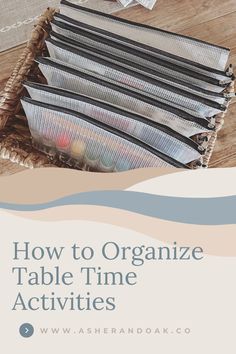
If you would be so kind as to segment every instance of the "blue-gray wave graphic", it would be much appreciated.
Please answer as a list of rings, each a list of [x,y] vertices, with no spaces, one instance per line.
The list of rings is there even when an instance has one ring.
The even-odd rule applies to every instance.
[[[131,191],[94,191],[90,192],[79,193],[41,204],[12,204],[0,202],[0,208],[9,210],[20,211],[37,211],[57,207],[68,205],[85,205],[102,206],[129,211],[143,215],[170,221],[183,223],[205,225],[217,225],[236,224],[236,196],[230,196],[211,198],[190,198],[162,196],[150,194]]]

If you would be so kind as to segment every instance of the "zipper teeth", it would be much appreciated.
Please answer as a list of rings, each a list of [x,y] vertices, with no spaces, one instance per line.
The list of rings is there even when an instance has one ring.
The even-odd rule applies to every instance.
[[[225,96],[221,93],[213,92],[202,88],[168,75],[157,70],[147,68],[144,66],[130,61],[130,60],[122,58],[110,53],[105,52],[102,50],[94,48],[89,45],[82,43],[77,42],[69,38],[63,36],[52,31],[51,34],[51,38],[48,39],[49,42],[50,40],[53,44],[58,45],[58,43],[64,44],[64,45],[69,47],[71,51],[72,50],[71,46],[75,46],[79,51],[79,48],[86,50],[92,54],[100,55],[104,58],[111,58],[109,59],[118,62],[116,63],[121,63],[130,67],[134,67],[138,70],[140,70],[155,76],[158,76],[171,82],[184,86],[201,93],[207,95],[215,97],[223,98]],[[52,37],[59,39],[62,42],[55,41]]]
[[[156,64],[158,64],[166,68],[171,69],[181,73],[190,76],[194,78],[214,85],[221,86],[219,80],[194,71],[185,67],[161,58],[154,56],[149,52],[148,54],[144,52],[138,50],[134,48],[129,47],[125,52],[136,52],[136,55],[144,59],[148,57],[150,59],[146,59]],[[129,45],[122,43],[116,42],[112,40],[84,30],[84,28],[92,28],[96,30],[98,29],[93,27],[92,26],[80,23],[83,28],[80,34],[79,24],[78,27],[65,23],[61,22],[62,21],[53,20],[52,23],[59,27],[76,33],[79,35],[84,32],[88,38],[94,36],[99,37],[99,41],[102,37],[104,40],[104,42],[109,41],[113,41],[113,47],[117,47],[121,46],[124,47]],[[227,77],[224,72],[220,72],[220,75]],[[214,73],[215,73],[214,69],[207,70]],[[60,16],[55,14],[55,18]],[[108,31],[107,36],[111,35]],[[164,57],[169,55],[162,54]]]
[[[55,18],[63,19],[68,22],[75,25],[76,26],[81,26],[108,36],[110,37],[112,34],[113,38],[115,38],[124,42],[135,45],[135,46],[140,47],[159,54],[176,60],[193,66],[213,73],[219,74],[223,75],[221,71],[204,65],[185,58],[169,53],[160,49],[155,48],[150,46],[143,43],[138,42],[114,33],[109,32],[100,28],[89,25],[83,22],[81,22],[67,16],[61,14],[57,14],[56,13]],[[82,10],[85,8],[81,8]]]
[[[114,90],[132,97],[134,97],[146,103],[164,110],[174,114],[185,120],[194,122],[200,126],[208,129],[213,131],[215,129],[209,127],[209,122],[204,118],[199,118],[179,109],[159,101],[152,98],[130,90],[112,83],[108,82],[86,73],[58,63],[48,58],[41,57],[36,59],[36,62],[43,64],[47,66],[51,66],[65,72],[68,72],[74,76],[81,77],[89,81],[105,87],[110,88]]]
[[[85,121],[90,124],[121,138],[134,144],[140,147],[166,162],[171,164],[172,166],[186,168],[187,166],[179,162],[147,145],[139,140],[105,124],[98,121],[83,114],[77,114],[75,111],[56,106],[36,101],[26,97],[23,97],[23,101],[39,107],[45,108],[54,111],[66,114],[68,114]]]
[[[82,57],[104,66],[125,74],[147,83],[168,91],[190,99],[195,101],[206,105],[206,106],[218,109],[225,112],[225,107],[218,103],[219,102],[212,101],[203,97],[198,96],[192,93],[170,85],[170,84],[163,82],[153,78],[147,77],[144,74],[136,72],[128,68],[123,68],[122,66],[113,63],[101,58],[97,57],[92,54],[87,53],[82,50],[77,50],[73,48],[69,48],[61,43],[61,49],[65,50],[74,54]],[[60,47],[60,43],[55,45]]]
[[[141,24],[134,21],[130,21],[126,19],[121,18],[117,18],[117,17],[110,14],[108,14],[92,9],[86,8],[76,4],[74,4],[70,2],[65,0],[61,0],[61,4],[69,7],[79,9],[79,10],[97,15],[108,18],[116,22],[121,22],[132,25],[137,26],[141,28],[145,28],[151,30],[164,33],[178,37],[192,40],[199,43],[203,43],[209,46],[214,48],[218,48],[226,51],[230,51],[228,48],[216,45],[214,45],[208,42],[194,38],[195,37],[187,36],[183,35],[172,32],[158,28],[153,27],[145,24]]]
[[[98,107],[109,111],[109,110],[113,113],[124,116],[143,123],[149,126],[161,131],[183,143],[193,149],[197,151],[201,154],[204,154],[204,151],[201,151],[198,149],[199,145],[192,140],[176,132],[170,128],[154,121],[149,120],[149,119],[136,114],[131,113],[119,108],[117,108],[109,104],[98,101],[92,98],[61,89],[48,86],[40,84],[34,84],[26,81],[24,85],[35,89],[40,90],[54,94],[60,96],[62,96],[76,100],[80,99],[81,101]]]

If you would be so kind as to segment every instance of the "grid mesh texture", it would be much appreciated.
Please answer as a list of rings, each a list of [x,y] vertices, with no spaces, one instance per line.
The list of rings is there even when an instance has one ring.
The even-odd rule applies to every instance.
[[[119,171],[150,167],[171,167],[171,165],[140,146],[96,126],[84,120],[70,114],[57,111],[49,108],[45,108],[22,100],[23,107],[26,113],[32,135],[36,141],[42,140],[45,145],[54,147],[60,152],[65,153],[78,160],[81,166],[85,164],[100,171]]]
[[[167,71],[165,72],[156,68],[151,68],[149,64],[151,62],[145,59],[143,63],[138,63],[132,58],[126,58],[122,53],[126,54],[120,50],[120,53],[109,53],[109,51],[99,46],[97,48],[88,43],[82,43],[66,37],[62,35],[52,32],[49,40],[52,45],[57,46],[70,51],[76,51],[76,52],[81,50],[86,53],[95,55],[98,58],[104,59],[110,62],[132,70],[138,73],[142,73],[148,77],[154,78],[178,88],[186,90],[199,96],[214,100],[216,102],[223,104],[225,100],[222,93],[220,94],[224,87],[218,85],[214,85],[214,90],[207,90],[200,86],[195,83],[191,83],[188,79],[189,76],[186,75],[186,80],[181,79],[173,75]],[[136,57],[134,54],[132,57]]]
[[[91,55],[91,59],[85,57],[81,51],[81,54],[76,54],[70,51],[66,50],[47,42],[48,49],[51,57],[61,61],[76,68],[79,68],[96,74],[112,82],[118,83],[125,87],[129,86],[130,87],[161,99],[168,104],[173,104],[181,109],[183,109],[192,114],[196,113],[197,116],[202,117],[211,117],[221,112],[222,110],[203,103],[197,100],[198,96],[195,96],[195,99],[186,97],[181,94],[182,90],[177,93],[173,92],[171,85],[163,83],[164,87],[160,87],[161,83],[159,83],[154,79],[146,80],[144,75],[140,78],[136,76],[133,76],[134,72],[132,70],[129,74],[123,71],[124,69],[120,66],[112,67],[112,64],[107,61],[97,62],[95,56]],[[221,103],[226,103],[224,97]],[[184,90],[187,95],[188,91]],[[177,92],[180,89],[176,88]]]
[[[128,134],[140,140],[167,155],[184,164],[189,163],[200,158],[200,153],[195,149],[167,133],[145,123],[126,116],[123,111],[117,110],[119,113],[109,110],[109,106],[104,104],[100,105],[98,101],[86,98],[82,96],[78,96],[74,98],[63,95],[62,90],[51,92],[47,91],[40,87],[36,88],[25,85],[31,97],[35,100],[53,105],[67,108],[86,115]]]
[[[175,114],[155,106],[142,101],[119,91],[119,89],[111,89],[110,87],[106,87],[105,84],[93,82],[87,78],[83,78],[52,66],[40,63],[39,67],[46,79],[49,85],[63,88],[68,90],[104,101],[106,101],[110,103],[127,109],[131,111],[135,112],[161,124],[166,125],[183,135],[189,137],[200,133],[209,131],[210,130],[194,121],[187,120]]]
[[[86,9],[79,7],[79,10],[73,8],[62,4],[61,9],[62,14],[87,24],[92,24],[97,27],[136,41],[173,54],[190,60],[197,63],[220,70],[224,70],[228,61],[229,51],[223,48],[218,47],[208,43],[199,41],[195,39],[178,35],[170,32],[164,31],[154,28],[149,28],[133,23],[124,22],[117,18],[110,18],[103,15],[102,13],[98,14],[89,13]]]
[[[122,49],[120,49],[116,46],[104,43],[100,41],[101,37],[97,36],[97,38],[89,38],[89,31],[86,36],[85,33],[86,31],[82,33],[82,31],[76,31],[76,28],[72,26],[68,26],[68,30],[62,27],[59,21],[55,21],[57,22],[52,24],[53,31],[59,34],[69,38],[78,42],[79,43],[83,43],[108,52],[115,55],[120,56],[141,65],[149,67],[150,69],[157,70],[164,74],[170,75],[175,78],[180,79],[186,82],[200,87],[201,88],[215,92],[220,92],[225,88],[219,85],[213,84],[193,76],[184,73],[184,70],[178,71],[171,69],[169,65],[166,66],[165,61],[161,63],[158,63],[153,60],[151,61],[144,58],[143,57],[138,50],[135,50],[135,54],[131,53],[130,50],[124,50],[125,45],[122,45]],[[203,75],[214,78],[220,81],[229,80],[226,75],[220,75],[210,72],[201,71]]]

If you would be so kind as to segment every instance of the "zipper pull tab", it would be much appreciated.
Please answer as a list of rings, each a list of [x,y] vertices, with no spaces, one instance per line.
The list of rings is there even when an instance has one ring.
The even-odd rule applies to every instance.
[[[234,92],[230,92],[228,93],[224,93],[224,97],[230,99],[228,98],[232,98],[236,97],[236,93]]]
[[[233,71],[233,66],[234,65],[230,64],[226,72],[226,75],[230,77],[233,76],[234,72]]]
[[[202,136],[200,139],[199,143],[198,148],[199,151],[204,152],[206,150],[208,143],[208,136]]]
[[[209,120],[208,128],[212,129],[215,128],[216,122],[216,121],[215,117],[211,117],[210,122]]]
[[[203,165],[202,158],[199,159],[195,161],[191,164],[193,170],[194,169],[199,169],[203,167]]]
[[[229,78],[224,80],[220,80],[220,86],[225,86],[231,83],[232,83],[233,79],[232,75],[230,78],[229,76]]]

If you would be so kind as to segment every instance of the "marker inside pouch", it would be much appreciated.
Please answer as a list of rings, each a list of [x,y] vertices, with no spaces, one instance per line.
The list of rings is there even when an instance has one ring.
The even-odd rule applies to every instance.
[[[204,152],[203,148],[192,140],[181,135],[166,126],[153,122],[146,118],[103,102],[71,92],[41,84],[26,82],[24,85],[30,95],[34,100],[70,109],[86,115],[103,122],[138,139],[171,157],[183,163],[188,163],[201,158],[201,156]]]
[[[98,151],[98,159],[101,160],[105,152],[109,152],[113,156],[114,165],[121,161],[130,164],[131,169],[150,167],[172,167],[187,168],[187,166],[178,162],[171,158],[159,152],[136,139],[126,134],[108,126],[89,117],[67,109],[35,101],[29,98],[24,97],[21,101],[28,120],[30,129],[35,126],[35,121],[37,121],[38,130],[42,135],[46,131],[51,124],[54,128],[54,136],[51,138],[55,140],[63,127],[63,134],[67,134],[71,144],[76,140],[82,141],[86,147],[89,145],[95,155]],[[92,143],[96,142],[95,147]]]
[[[95,148],[94,150],[94,146],[92,149],[89,145],[86,147],[85,154],[85,163],[89,168],[93,169],[97,169],[99,165],[99,157],[96,152],[97,149]]]

